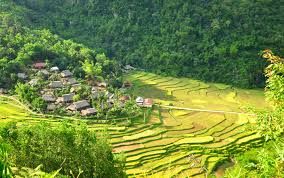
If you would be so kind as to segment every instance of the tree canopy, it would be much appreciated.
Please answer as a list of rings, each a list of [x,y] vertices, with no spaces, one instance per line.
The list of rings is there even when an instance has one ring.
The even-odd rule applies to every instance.
[[[247,0],[221,0],[203,1],[190,0],[186,1],[180,0],[173,1],[169,0],[135,1],[122,0],[118,1],[108,0],[103,1],[97,0],[64,0],[48,2],[44,0],[6,0],[1,10],[5,13],[13,12],[17,23],[23,22],[33,28],[46,28],[66,39],[71,39],[97,49],[104,49],[107,55],[114,58],[124,64],[130,64],[156,73],[174,76],[184,76],[193,77],[204,80],[222,82],[244,87],[264,86],[265,80],[263,73],[266,64],[258,54],[261,50],[268,48],[283,56],[283,29],[280,22],[283,18],[280,1],[264,0],[251,1]],[[7,24],[9,18],[5,18]]]

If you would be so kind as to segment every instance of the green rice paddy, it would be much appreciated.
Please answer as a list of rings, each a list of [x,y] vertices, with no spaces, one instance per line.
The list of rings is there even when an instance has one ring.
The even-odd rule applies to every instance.
[[[263,90],[249,90],[239,89],[223,84],[205,83],[200,81],[183,78],[164,77],[150,73],[140,72],[134,72],[124,77],[135,85],[130,92],[134,95],[153,98],[159,106],[155,106],[149,119],[145,123],[143,119],[134,121],[130,127],[120,122],[116,123],[100,124],[87,120],[86,121],[90,129],[95,131],[108,130],[109,132],[110,142],[113,146],[113,153],[124,153],[126,156],[126,173],[131,177],[203,177],[212,173],[218,164],[223,161],[228,159],[231,154],[247,150],[253,147],[260,146],[264,140],[256,133],[246,128],[251,124],[253,124],[255,119],[253,115],[247,115],[247,108],[252,107],[260,109],[270,107],[265,103]],[[47,121],[55,125],[63,119],[69,119],[33,114],[27,111],[25,107],[20,106],[18,102],[6,98],[0,97],[0,124],[6,123],[10,121],[16,121],[20,125],[24,125],[37,123],[43,120]],[[180,109],[174,109],[163,107],[171,105],[175,107],[197,109],[205,109],[210,111],[195,111]],[[69,118],[72,121],[76,122],[77,118]]]

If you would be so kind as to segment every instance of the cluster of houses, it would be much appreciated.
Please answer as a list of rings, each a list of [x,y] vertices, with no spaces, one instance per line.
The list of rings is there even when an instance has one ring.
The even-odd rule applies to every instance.
[[[97,112],[96,108],[93,108],[91,104],[89,103],[89,99],[96,99],[103,95],[107,97],[107,103],[102,104],[101,107],[107,106],[109,108],[113,107],[115,102],[119,102],[120,106],[123,107],[126,101],[130,100],[129,96],[125,95],[115,99],[115,95],[107,91],[107,82],[99,82],[94,85],[96,86],[91,86],[91,94],[89,97],[75,102],[74,97],[76,93],[81,86],[81,83],[76,80],[73,76],[73,74],[71,71],[67,70],[60,71],[58,67],[55,66],[47,69],[46,63],[42,62],[38,62],[33,64],[33,69],[34,73],[42,75],[46,77],[48,82],[48,85],[40,91],[43,100],[48,103],[47,107],[47,111],[52,112],[59,108],[63,108],[67,111],[71,113],[76,113],[80,112],[82,116],[88,116],[95,115]],[[38,84],[39,80],[35,77],[31,77],[28,81],[29,76],[24,73],[18,73],[17,75],[19,79],[21,79],[33,86]],[[136,100],[137,105],[144,107],[152,107],[153,103],[153,99],[147,98],[137,97]],[[55,91],[66,89],[67,87],[70,88],[69,93],[63,94],[62,96],[58,97],[55,96]],[[131,82],[126,81],[123,84],[122,88],[128,88],[132,86]]]

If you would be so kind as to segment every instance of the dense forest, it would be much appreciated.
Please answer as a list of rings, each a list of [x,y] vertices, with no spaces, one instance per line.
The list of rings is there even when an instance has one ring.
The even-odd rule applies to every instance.
[[[149,1],[130,1],[124,0],[118,1],[102,0],[61,0],[57,1],[33,0],[6,0],[0,7],[2,12],[11,13],[16,17],[18,21],[32,28],[48,28],[53,32],[67,39],[71,39],[97,49],[103,49],[111,57],[125,64],[131,64],[137,67],[161,74],[176,76],[187,76],[209,81],[223,82],[243,87],[255,87],[264,86],[265,78],[263,74],[263,70],[266,64],[259,55],[260,51],[267,48],[271,49],[277,54],[282,55],[283,43],[283,28],[281,28],[281,21],[283,17],[280,1],[264,0],[249,1],[245,0],[229,0],[223,1],[219,0],[185,1],[180,0],[176,1],[157,0]]]
[[[33,30],[22,26],[18,23],[17,19],[10,14],[0,15],[1,24],[0,33],[0,76],[1,74],[0,82],[0,86],[6,88],[11,88],[18,82],[17,73],[20,72],[25,72],[28,66],[37,61],[44,61],[48,60],[49,65],[55,65],[63,69],[69,69],[73,71],[75,76],[83,78],[85,74],[82,67],[84,61],[93,61],[101,71],[98,75],[110,81],[117,80],[116,76],[119,76],[120,69],[115,61],[111,60],[98,50],[91,49],[81,44],[76,43],[70,40],[64,40],[58,36],[53,34],[48,30]]]

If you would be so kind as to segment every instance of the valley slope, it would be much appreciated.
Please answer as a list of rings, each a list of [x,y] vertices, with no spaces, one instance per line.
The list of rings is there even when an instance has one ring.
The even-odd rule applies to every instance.
[[[265,104],[263,91],[259,90],[248,90],[238,89],[227,85],[212,83],[206,83],[195,80],[183,78],[164,77],[150,73],[140,72],[134,72],[126,75],[125,78],[133,83],[132,94],[141,96],[154,98],[156,103],[153,109],[145,109],[145,118],[123,118],[119,121],[110,122],[106,124],[102,124],[95,120],[81,120],[88,124],[89,129],[101,133],[100,131],[108,130],[111,144],[113,144],[113,153],[124,153],[126,157],[126,172],[131,177],[169,177],[173,176],[182,177],[190,176],[195,177],[204,177],[205,174],[211,173],[218,164],[229,159],[231,154],[247,150],[262,145],[263,141],[261,137],[256,133],[248,128],[249,125],[254,123],[254,116],[247,113],[246,107],[264,108],[269,107]],[[11,121],[15,121],[20,125],[28,125],[45,120],[55,126],[59,122],[66,119],[75,124],[80,119],[40,115],[31,112],[14,100],[9,99],[2,96],[0,102],[1,124]],[[207,110],[209,111],[185,110],[184,108]],[[168,106],[180,107],[184,109],[169,109]]]

